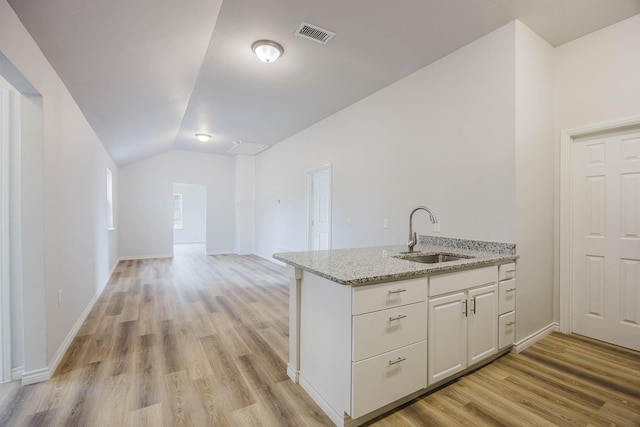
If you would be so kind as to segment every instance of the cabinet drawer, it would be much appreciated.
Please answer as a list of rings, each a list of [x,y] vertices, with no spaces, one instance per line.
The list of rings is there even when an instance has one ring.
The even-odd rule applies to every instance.
[[[513,344],[515,340],[515,312],[510,312],[499,316],[498,339],[498,344],[499,350],[501,350],[508,346]]]
[[[429,290],[428,295],[433,296],[445,294],[489,284],[497,282],[498,272],[496,266],[488,266],[464,271],[448,273],[434,276],[429,278]]]
[[[364,314],[353,317],[353,344],[352,361],[358,361],[367,358],[426,339],[427,335],[427,319],[426,302],[416,303]]]
[[[516,267],[515,263],[510,263],[508,264],[504,264],[499,266],[499,279],[500,281],[507,280],[515,278],[516,274]]]
[[[503,314],[515,309],[516,285],[515,278],[510,280],[502,281],[499,284],[499,314]]]
[[[353,364],[352,375],[352,391],[351,418],[357,418],[410,394],[426,387],[426,340],[421,342],[370,358]]]
[[[353,301],[352,314],[356,315],[389,308],[424,301],[426,300],[426,290],[427,278],[414,279],[370,285],[353,287]]]

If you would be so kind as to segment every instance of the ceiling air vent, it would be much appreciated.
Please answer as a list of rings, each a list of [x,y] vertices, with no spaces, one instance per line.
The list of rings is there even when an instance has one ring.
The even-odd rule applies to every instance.
[[[296,31],[295,34],[302,37],[324,44],[325,44],[335,36],[335,33],[329,31],[310,24],[305,22],[304,21]]]

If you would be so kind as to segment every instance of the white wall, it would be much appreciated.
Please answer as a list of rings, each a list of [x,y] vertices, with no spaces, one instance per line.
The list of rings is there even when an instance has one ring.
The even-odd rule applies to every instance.
[[[24,369],[27,377],[38,378],[48,375],[48,366],[61,355],[61,350],[80,318],[107,280],[116,262],[117,234],[107,232],[105,167],[111,167],[117,182],[117,169],[66,88],[19,20],[6,0],[0,0],[0,51],[12,64],[21,76],[33,86],[40,96],[23,97],[21,107],[33,112],[33,126],[23,127],[19,175],[21,179],[20,210],[22,242],[22,261],[24,309]],[[59,288],[63,290],[62,305],[58,306],[57,297]]]
[[[388,244],[405,244],[408,232],[408,215],[413,207],[424,204],[432,208],[441,220],[441,231],[443,236],[509,242],[516,241],[515,164],[515,23],[511,23],[293,136],[262,153],[256,158],[256,250],[259,255],[270,258],[272,253],[282,249],[306,250],[306,174],[309,169],[328,163],[332,163],[333,197],[332,204],[333,248],[354,247]],[[416,216],[414,220],[418,234],[432,234],[427,217]],[[382,229],[383,218],[389,219],[389,229]]]
[[[516,21],[516,140],[516,177],[517,253],[520,257],[517,263],[517,274],[516,341],[522,340],[548,326],[554,319],[554,186],[553,89],[553,48],[525,25]]]
[[[640,115],[640,46],[640,14],[558,47],[554,51],[554,76],[556,135],[559,142],[559,130],[566,129],[632,116]]]
[[[235,245],[237,254],[249,254],[254,252],[255,216],[255,157],[251,156],[236,156],[235,161],[235,192],[236,210]]]
[[[173,244],[190,243],[204,243],[206,240],[206,187],[202,185],[190,184],[180,184],[176,183],[173,187],[173,194],[178,193],[182,195],[182,207],[183,225],[182,229],[173,229]]]
[[[173,183],[199,184],[206,186],[207,200],[207,254],[234,252],[235,204],[234,157],[182,151],[170,151],[120,168],[120,205],[119,209],[120,225],[120,256],[124,259],[159,257],[171,257],[173,253]]]

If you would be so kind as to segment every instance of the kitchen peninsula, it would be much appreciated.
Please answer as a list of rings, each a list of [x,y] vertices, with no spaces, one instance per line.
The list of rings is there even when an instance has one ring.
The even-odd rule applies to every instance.
[[[288,374],[293,381],[300,384],[338,427],[359,425],[458,376],[489,362],[509,351],[513,343],[515,326],[515,245],[511,244],[421,236],[413,254],[405,253],[407,246],[398,246],[273,254],[274,258],[285,263],[290,281],[289,355]]]

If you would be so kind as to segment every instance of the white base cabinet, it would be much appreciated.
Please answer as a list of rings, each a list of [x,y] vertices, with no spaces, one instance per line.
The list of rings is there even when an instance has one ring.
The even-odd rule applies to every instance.
[[[428,362],[428,384],[433,385],[497,353],[498,349],[498,288],[497,283],[491,285],[443,296],[430,298],[428,304],[429,308],[428,321],[429,339]],[[495,277],[497,281],[497,269]]]
[[[515,262],[507,267],[490,266],[406,280],[356,287],[345,286],[297,269],[292,272],[294,314],[290,323],[290,331],[297,346],[290,349],[289,375],[302,386],[338,426],[358,425],[444,382],[507,349],[513,343],[515,326]]]

